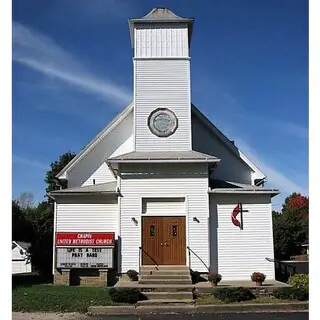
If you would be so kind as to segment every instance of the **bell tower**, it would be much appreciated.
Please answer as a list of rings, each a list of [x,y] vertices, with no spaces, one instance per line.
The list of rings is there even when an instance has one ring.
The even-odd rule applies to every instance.
[[[190,62],[189,49],[194,19],[179,17],[167,8],[154,8],[145,17],[129,20],[130,34],[134,55],[133,59],[134,71],[134,143],[136,151],[182,151],[191,150],[192,146],[191,137],[191,110],[190,77]]]

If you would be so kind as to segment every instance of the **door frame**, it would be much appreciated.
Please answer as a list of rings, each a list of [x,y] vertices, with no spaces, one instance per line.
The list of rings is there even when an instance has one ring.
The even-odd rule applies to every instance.
[[[188,251],[187,247],[189,246],[189,219],[188,204],[188,200],[189,200],[187,195],[175,194],[174,196],[172,195],[164,195],[156,197],[153,195],[143,196],[139,197],[139,219],[138,223],[139,231],[139,247],[143,246],[142,245],[142,235],[143,237],[142,229],[143,225],[142,224],[142,217],[176,217],[185,217],[185,225],[186,231],[185,229],[186,245],[185,251],[186,253],[186,265],[189,266],[190,264]],[[142,214],[143,199],[147,199],[150,198],[183,198],[185,199],[184,204],[185,202],[185,210],[184,214],[177,214],[173,215],[165,214]],[[138,254],[139,259],[138,264],[139,262],[139,269],[142,265],[142,263],[140,249],[138,248],[139,252],[139,256]]]

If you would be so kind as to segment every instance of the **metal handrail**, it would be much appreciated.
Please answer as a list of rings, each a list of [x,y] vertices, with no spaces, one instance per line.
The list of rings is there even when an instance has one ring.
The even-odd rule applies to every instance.
[[[139,253],[140,267],[142,264],[142,258],[141,251],[147,255],[155,264],[158,268],[159,265],[149,253],[148,255],[148,251],[147,253],[142,247],[139,247]]]
[[[206,268],[208,271],[209,273],[210,271],[210,269],[198,255],[188,246],[187,247],[189,255],[189,266],[191,270],[191,256],[190,252],[192,252],[202,263]]]
[[[279,270],[281,275],[282,274],[284,273],[281,271],[284,271],[285,278],[290,276],[296,272],[296,266],[292,265],[293,264],[287,263],[276,259],[266,258],[268,257],[264,258],[269,262],[271,262],[275,263],[275,271],[277,272],[277,265],[278,265],[280,270]],[[289,270],[291,267],[291,271]],[[277,273],[276,274],[277,277]]]

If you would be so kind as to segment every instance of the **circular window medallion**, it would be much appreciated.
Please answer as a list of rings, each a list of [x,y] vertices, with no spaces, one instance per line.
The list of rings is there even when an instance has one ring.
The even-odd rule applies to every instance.
[[[175,115],[171,110],[164,108],[158,108],[151,113],[148,119],[148,126],[151,132],[157,136],[160,137],[167,137],[173,134],[176,130],[178,125],[178,121]]]

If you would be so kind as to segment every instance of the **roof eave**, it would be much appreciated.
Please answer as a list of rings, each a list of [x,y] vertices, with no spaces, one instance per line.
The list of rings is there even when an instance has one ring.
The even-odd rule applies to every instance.
[[[113,164],[114,163],[213,163],[220,162],[220,159],[109,159],[111,160],[107,160],[107,163]]]
[[[238,189],[220,189],[216,188],[218,189],[211,189],[207,192],[211,193],[228,194],[269,194],[273,196],[280,194],[280,190],[276,189],[255,190],[250,189],[252,190]]]
[[[253,168],[243,159],[241,158],[240,154],[240,150],[222,133],[205,115],[192,103],[191,102],[192,110],[192,111],[208,128],[210,130],[215,134],[216,134],[221,141],[228,147],[230,151],[232,151],[239,160],[244,164],[253,172],[254,172]]]
[[[75,166],[77,162],[81,160],[86,154],[88,152],[96,146],[104,137],[106,135],[117,126],[117,124],[123,120],[131,111],[133,107],[133,101],[131,101],[125,108],[122,112],[117,115],[114,119],[89,142],[71,161],[58,173],[55,177],[59,179],[68,179],[68,172]]]
[[[82,195],[80,196],[87,195],[91,196],[98,195],[115,195],[113,196],[119,195],[119,192],[115,191],[102,191],[88,192],[82,191],[84,192],[55,192],[49,193],[46,195],[53,199],[55,199],[56,196],[72,196],[76,195],[77,196]]]

